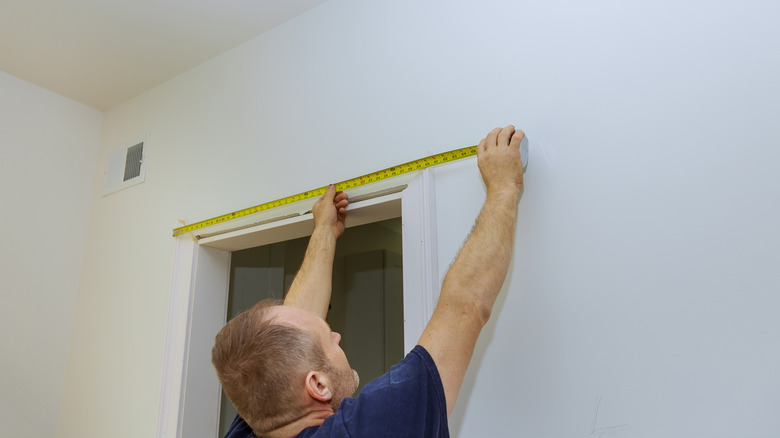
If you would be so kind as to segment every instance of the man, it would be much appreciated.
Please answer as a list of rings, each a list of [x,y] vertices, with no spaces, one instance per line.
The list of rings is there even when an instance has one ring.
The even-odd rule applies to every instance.
[[[367,384],[356,399],[349,398],[358,386],[358,377],[339,346],[340,335],[331,331],[325,320],[331,293],[332,267],[336,242],[343,232],[348,198],[331,186],[313,208],[315,227],[302,265],[283,303],[264,301],[230,321],[217,336],[211,357],[223,387],[239,414],[226,437],[234,438],[259,436],[275,438],[304,437],[449,437],[447,417],[454,406],[479,333],[488,320],[508,270],[513,244],[518,203],[523,183],[522,165],[519,147],[525,133],[509,126],[494,129],[477,145],[478,166],[487,190],[487,197],[471,234],[445,277],[437,306],[416,347],[385,375]]]

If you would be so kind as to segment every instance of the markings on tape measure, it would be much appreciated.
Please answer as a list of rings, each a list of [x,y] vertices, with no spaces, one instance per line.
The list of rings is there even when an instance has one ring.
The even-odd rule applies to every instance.
[[[335,184],[336,191],[341,191],[422,169],[476,155],[476,145],[430,156],[343,181]],[[202,221],[173,229],[173,237],[199,229],[277,207],[284,205],[311,198],[321,196],[326,192],[327,186],[272,201]]]

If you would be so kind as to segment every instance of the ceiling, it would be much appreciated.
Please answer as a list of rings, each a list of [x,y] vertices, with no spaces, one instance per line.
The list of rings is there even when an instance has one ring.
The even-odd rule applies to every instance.
[[[106,110],[135,96],[215,56],[232,48],[321,3],[326,0],[0,0],[0,70],[27,81],[100,110]]]

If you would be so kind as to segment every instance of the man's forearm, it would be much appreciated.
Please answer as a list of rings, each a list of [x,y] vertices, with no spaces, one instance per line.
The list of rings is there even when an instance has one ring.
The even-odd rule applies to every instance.
[[[332,283],[332,269],[337,238],[333,233],[323,229],[315,228],[307,248],[302,265],[293,282],[284,300],[284,304],[308,310],[324,319],[326,318],[331,295]]]
[[[440,299],[451,300],[456,303],[473,303],[482,324],[487,322],[498,294],[500,291],[508,271],[514,239],[519,192],[515,187],[488,192],[487,198],[470,235],[444,279]]]
[[[439,369],[446,396],[448,415],[452,411],[479,334],[489,318],[494,304],[508,270],[513,244],[519,194],[517,190],[489,192],[471,234],[445,277],[436,309],[420,340],[420,344],[429,351]]]
[[[325,319],[327,315],[331,295],[332,283],[332,271],[337,238],[341,236],[344,231],[348,198],[346,194],[336,191],[335,186],[330,185],[323,196],[314,205],[312,210],[315,226],[306,251],[302,265],[293,282],[284,301],[285,305],[297,307],[311,312]]]

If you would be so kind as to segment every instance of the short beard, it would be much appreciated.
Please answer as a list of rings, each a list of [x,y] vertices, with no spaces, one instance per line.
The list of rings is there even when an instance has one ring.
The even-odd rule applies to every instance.
[[[344,399],[353,396],[359,385],[359,375],[354,369],[340,370],[333,370],[331,373],[331,378],[333,382],[333,396],[331,400],[331,406],[334,413],[338,411],[339,406]]]

